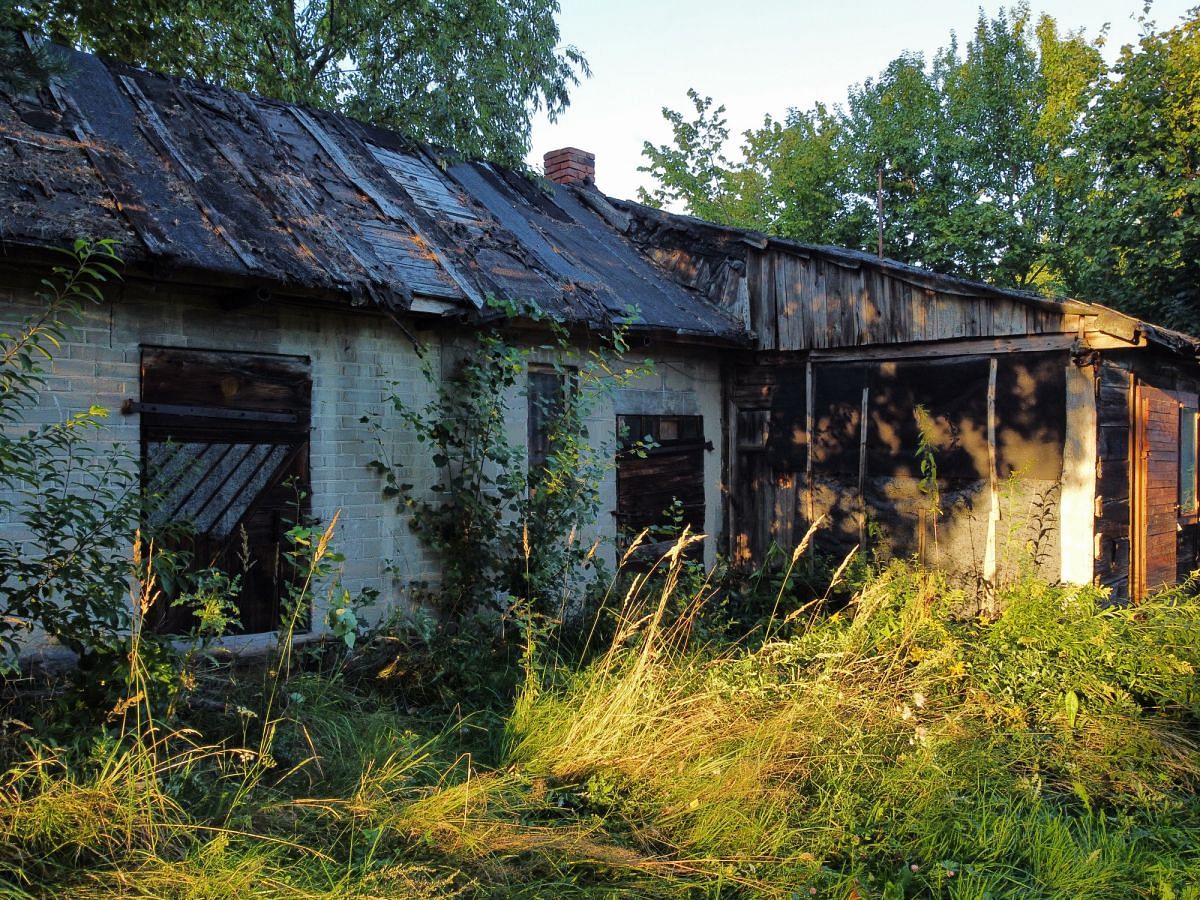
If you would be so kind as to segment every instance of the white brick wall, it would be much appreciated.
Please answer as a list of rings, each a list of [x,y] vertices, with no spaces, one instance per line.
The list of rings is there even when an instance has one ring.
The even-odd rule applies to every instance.
[[[127,284],[113,290],[107,303],[87,307],[84,319],[54,361],[40,405],[26,417],[27,427],[50,423],[95,404],[109,408],[111,417],[101,441],[119,443],[136,457],[139,449],[139,416],[120,414],[121,402],[139,397],[140,348],[147,345],[216,350],[277,353],[310,356],[313,388],[310,461],[313,514],[326,523],[340,510],[336,546],[345,556],[342,581],[353,592],[368,586],[381,591],[381,604],[372,615],[382,615],[389,606],[408,607],[403,584],[385,574],[390,561],[406,580],[436,580],[437,563],[415,537],[395,503],[381,497],[381,481],[366,465],[378,455],[373,437],[359,420],[366,413],[381,412],[388,426],[389,454],[406,463],[404,481],[429,486],[437,480],[427,448],[402,429],[385,401],[393,381],[411,405],[422,406],[432,397],[413,347],[401,330],[383,316],[319,306],[291,306],[278,301],[236,311],[224,311],[212,295],[161,286],[154,288]],[[656,371],[599,406],[589,424],[590,433],[602,444],[615,445],[615,416],[620,412],[651,412],[704,415],[705,437],[720,449],[721,371],[709,354],[698,360],[676,350],[656,348],[635,355],[658,360]],[[705,456],[707,531],[716,536],[721,524],[720,451]],[[0,330],[7,330],[35,308],[30,287],[0,288]],[[506,423],[511,442],[524,444],[527,425],[527,404],[522,383],[509,399],[511,413]],[[616,478],[611,471],[604,485],[596,534],[612,537]],[[421,333],[436,355],[449,352],[430,331]],[[312,621],[321,628],[326,610],[319,605]],[[710,539],[705,550],[711,562],[716,541]]]

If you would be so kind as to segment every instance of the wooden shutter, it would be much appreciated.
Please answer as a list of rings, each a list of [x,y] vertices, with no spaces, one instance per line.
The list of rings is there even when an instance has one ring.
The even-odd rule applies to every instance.
[[[242,633],[259,633],[276,629],[289,577],[284,533],[303,517],[309,493],[309,436],[311,412],[311,380],[307,358],[160,348],[146,348],[142,351],[140,412],[144,487],[151,499],[149,519],[154,526],[190,525],[190,533],[175,539],[176,549],[189,551],[197,569],[215,567],[241,579],[242,588],[237,600]],[[195,622],[189,610],[171,606],[167,597],[155,612],[156,627],[168,633],[188,630]]]
[[[683,521],[695,534],[703,531],[705,514],[704,454],[708,446],[703,435],[703,422],[701,416],[632,416],[620,415],[616,424],[623,444],[617,459],[617,519],[620,530],[627,535],[635,534],[644,528],[666,524],[664,513],[677,499],[682,507]],[[647,439],[656,445],[647,450],[635,450],[632,446]]]

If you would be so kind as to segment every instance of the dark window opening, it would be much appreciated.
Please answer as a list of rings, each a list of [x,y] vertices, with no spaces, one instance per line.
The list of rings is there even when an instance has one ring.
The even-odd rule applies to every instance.
[[[311,401],[310,367],[307,358],[145,347],[142,351],[140,416],[144,489],[149,499],[149,522],[159,531],[166,529],[166,547],[183,552],[192,572],[214,568],[241,580],[236,599],[240,634],[275,631],[293,573],[286,557],[286,532],[304,519],[308,510]],[[197,624],[192,610],[171,603],[179,591],[166,584],[163,599],[150,614],[151,624],[163,634],[186,632]]]
[[[645,551],[638,556],[640,560],[651,564],[674,541],[671,532],[685,525],[694,533],[703,532],[705,516],[704,454],[709,445],[704,441],[702,416],[669,416],[617,415],[619,450],[617,458],[617,524],[623,540],[630,540],[644,529],[652,529]],[[697,543],[693,552],[699,556],[700,547]]]
[[[531,473],[544,467],[551,452],[551,431],[553,420],[563,414],[567,393],[569,372],[549,367],[530,366],[528,377],[528,466]]]

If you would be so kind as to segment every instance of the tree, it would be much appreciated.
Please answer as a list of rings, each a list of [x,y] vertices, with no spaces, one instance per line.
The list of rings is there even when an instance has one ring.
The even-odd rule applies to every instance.
[[[128,0],[117,17],[109,0],[16,0],[17,24],[43,30],[54,40],[158,71],[348,114],[466,154],[517,164],[529,149],[531,114],[545,108],[552,121],[569,105],[568,90],[589,72],[583,55],[574,47],[558,47],[557,0],[314,0]]]
[[[883,245],[885,256],[936,267],[947,263],[935,250],[938,233],[937,222],[947,215],[948,197],[942,145],[946,137],[938,88],[920,55],[904,54],[891,62],[878,78],[850,88],[846,107],[838,111],[842,134],[838,150],[847,190],[842,199],[848,216],[859,225],[854,245],[868,251],[878,249],[879,206],[883,211]]]
[[[643,154],[650,162],[638,170],[650,173],[659,184],[652,192],[639,188],[639,200],[653,206],[677,205],[701,218],[816,243],[854,243],[861,228],[845,221],[841,205],[845,176],[835,154],[841,127],[839,120],[820,105],[810,112],[791,109],[782,123],[766,115],[762,128],[743,133],[743,161],[735,165],[722,152],[729,137],[724,105],[713,109],[713,100],[690,88],[688,95],[696,115],[689,122],[682,113],[663,107],[663,115],[672,126],[673,146],[644,143]]]
[[[1019,7],[1009,15],[1003,10],[991,21],[981,15],[974,35],[961,62],[949,56],[940,63],[944,118],[950,129],[940,147],[951,165],[946,219],[941,225],[942,251],[947,270],[1007,287],[1062,291],[1064,239],[1090,180],[1090,171],[1080,150],[1083,117],[1104,67],[1098,48],[1077,32],[1060,36],[1055,21],[1045,15],[1031,28],[1026,7]]]
[[[1190,18],[1172,29],[1144,35],[1137,46],[1125,46],[1111,76],[1105,80],[1087,120],[1088,147],[1094,155],[1097,176],[1094,189],[1071,237],[1074,254],[1073,287],[1081,294],[1116,304],[1132,313],[1193,333],[1200,331],[1200,14],[1194,10]]]
[[[51,76],[65,73],[65,66],[48,53],[44,41],[27,41],[17,28],[19,24],[14,11],[6,8],[0,8],[0,89],[13,94],[26,92],[46,83]]]
[[[758,227],[744,220],[737,212],[737,193],[730,182],[735,170],[722,151],[729,137],[724,105],[712,108],[713,100],[690,88],[686,94],[694,109],[695,119],[687,121],[682,113],[663,107],[661,113],[671,126],[673,145],[654,146],[649,141],[643,143],[643,155],[649,159],[649,165],[639,167],[639,171],[649,172],[660,184],[651,193],[639,187],[639,200],[657,208],[680,202],[689,213],[702,218],[749,227]]]
[[[881,206],[883,254],[902,261],[1005,286],[1057,290],[1063,285],[1065,235],[1090,185],[1087,159],[1079,150],[1083,118],[1104,66],[1097,47],[1078,33],[1060,35],[1055,21],[1044,15],[1034,28],[1024,5],[990,18],[982,14],[964,49],[953,39],[928,62],[919,54],[902,53],[875,78],[851,87],[845,105],[790,111],[782,124],[771,119],[743,136],[742,159],[731,164],[722,154],[727,136],[721,107],[711,116],[711,101],[690,92],[699,118],[689,123],[672,110],[663,110],[674,131],[674,146],[645,147],[649,170],[661,186],[647,197],[658,202],[683,202],[692,213],[807,241],[835,243],[873,252],[878,249]]]

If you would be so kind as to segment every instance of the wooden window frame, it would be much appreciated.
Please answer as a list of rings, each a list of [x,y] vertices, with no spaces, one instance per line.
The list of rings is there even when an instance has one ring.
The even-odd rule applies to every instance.
[[[530,363],[527,370],[527,471],[532,473],[544,466],[550,452],[549,437],[546,426],[555,413],[554,406],[561,410],[570,394],[577,389],[577,368],[548,364]],[[534,386],[543,380],[554,382],[556,398],[550,398]]]
[[[618,540],[623,544],[644,528],[666,524],[660,517],[672,501],[664,499],[660,509],[639,508],[646,496],[639,491],[645,486],[645,474],[629,471],[647,466],[655,467],[655,460],[678,458],[680,463],[688,458],[699,459],[699,469],[688,474],[692,496],[685,492],[674,496],[684,503],[685,518],[693,533],[703,533],[707,506],[704,477],[704,454],[714,447],[705,437],[703,416],[697,415],[656,414],[652,415],[617,413],[616,420],[618,443],[616,482],[617,507],[613,512],[618,526]],[[653,564],[672,542],[652,538],[629,564],[635,569]],[[699,559],[703,548],[697,543],[688,555]],[[629,478],[641,484],[631,488]],[[677,466],[671,476],[679,473]]]

